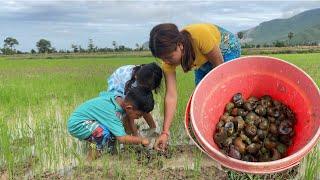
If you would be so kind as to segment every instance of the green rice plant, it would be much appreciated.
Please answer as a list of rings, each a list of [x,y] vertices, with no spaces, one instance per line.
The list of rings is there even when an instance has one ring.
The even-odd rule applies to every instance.
[[[308,155],[301,161],[299,171],[299,178],[303,179],[310,180],[316,179],[320,177],[320,144],[318,143]]]
[[[14,152],[11,151],[11,147],[10,142],[11,142],[10,131],[6,121],[4,120],[6,119],[1,118],[0,121],[0,130],[1,128],[0,135],[0,148],[1,152],[0,156],[1,158],[0,162],[3,162],[0,167],[3,168],[5,168],[9,176],[9,177],[13,177],[15,170],[14,165]],[[5,166],[3,167],[1,167],[1,166]]]
[[[198,150],[193,153],[195,154],[194,161],[194,167],[193,171],[194,173],[194,177],[198,177],[201,173],[201,164],[203,157],[204,154],[200,151]]]

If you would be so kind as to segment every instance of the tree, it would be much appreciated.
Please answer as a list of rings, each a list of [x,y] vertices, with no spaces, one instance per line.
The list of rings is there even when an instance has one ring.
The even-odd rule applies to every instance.
[[[57,51],[53,46],[51,49],[50,47],[49,53],[57,53]]]
[[[95,48],[95,46],[92,39],[89,39],[88,48],[89,53],[90,52],[94,52]]]
[[[113,41],[112,44],[114,48],[114,50],[117,50],[117,45],[116,41]]]
[[[240,32],[237,33],[238,38],[241,39],[243,38],[244,34],[244,33],[240,31]]]
[[[74,44],[72,44],[71,47],[72,48],[74,53],[80,52],[79,51],[78,46]]]
[[[16,49],[15,51],[14,46],[19,44],[19,43],[16,39],[11,37],[7,37],[4,41],[4,44],[2,49],[0,49],[2,52],[2,53],[7,55],[16,53]]]
[[[136,48],[137,51],[141,49],[139,44],[137,43],[135,44]]]
[[[125,51],[125,46],[123,45],[121,45],[118,47],[119,51]]]
[[[36,44],[36,45],[38,49],[39,53],[47,53],[51,52],[51,47],[52,49],[51,44],[51,42],[45,39],[40,39]]]
[[[13,51],[13,47],[16,45],[19,45],[19,43],[16,39],[11,37],[7,37],[4,41],[4,47],[9,47],[11,51]]]
[[[273,42],[273,45],[276,47],[285,47],[285,43],[282,41],[276,40],[278,41]]]
[[[79,45],[79,51],[80,53],[85,52],[87,51]]]
[[[0,50],[2,53],[3,54],[7,55],[14,54],[14,53],[10,48],[6,47],[2,48],[0,48]]]
[[[293,32],[289,32],[288,35],[289,41],[291,45],[291,40],[293,37],[294,33]]]
[[[35,54],[37,52],[33,49],[31,49],[30,53],[33,54]]]

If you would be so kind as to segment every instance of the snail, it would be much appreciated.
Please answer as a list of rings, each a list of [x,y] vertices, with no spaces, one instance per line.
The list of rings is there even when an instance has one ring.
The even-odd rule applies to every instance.
[[[278,149],[272,149],[271,151],[272,155],[271,160],[277,160],[281,158],[281,154],[276,150]]]
[[[234,126],[233,122],[227,122],[224,127],[226,131],[228,136],[231,136],[234,132]]]
[[[233,158],[237,159],[241,159],[241,155],[239,151],[232,145],[231,144],[228,155]]]
[[[237,115],[243,117],[247,117],[245,116],[249,113],[248,112],[241,108],[236,109],[238,110],[237,113]]]
[[[245,129],[246,135],[251,136],[249,137],[254,137],[256,135],[257,131],[257,130],[256,126],[252,124],[247,124],[249,125],[246,125]]]
[[[234,107],[235,106],[234,103],[230,102],[226,105],[225,110],[225,111],[230,113]]]
[[[276,124],[274,123],[270,123],[269,130],[269,132],[275,135],[279,134],[278,133],[278,129]]]
[[[265,116],[267,112],[267,110],[264,106],[260,105],[259,105],[255,108],[255,112],[259,115],[261,116]]]
[[[246,149],[246,145],[243,141],[242,138],[238,137],[237,137],[234,142],[235,147],[238,147],[236,148],[240,151],[239,152],[243,154],[243,152],[244,154]]]
[[[279,133],[279,134],[286,135],[290,134],[293,130],[292,126],[292,122],[289,121],[289,120],[285,120],[281,122],[278,129]]]
[[[277,160],[285,157],[289,146],[293,143],[292,138],[295,134],[294,127],[296,121],[294,112],[287,106],[279,101],[272,99],[272,97],[268,95],[263,95],[260,99],[254,96],[249,97],[246,101],[241,93],[237,93],[232,96],[231,102],[225,104],[224,111],[216,125],[213,139],[222,152],[233,158],[250,162],[264,162]]]
[[[244,100],[241,93],[238,93],[234,95],[233,98],[233,103],[234,103],[236,107],[240,107],[244,104]]]
[[[246,115],[245,119],[246,123],[250,124],[254,124],[254,120],[255,121],[259,118],[254,112],[250,112]]]
[[[266,108],[267,107],[271,106],[272,104],[272,100],[271,96],[265,95],[261,97],[261,105]]]
[[[259,129],[264,130],[268,129],[269,125],[269,123],[267,119],[265,118],[263,118],[259,124]]]
[[[272,149],[276,147],[277,145],[277,143],[273,141],[269,140],[271,139],[266,138],[265,143],[264,141],[264,146],[268,149]]]
[[[256,143],[251,143],[253,144],[248,145],[246,149],[250,154],[256,154],[258,152],[261,147],[261,145]]]

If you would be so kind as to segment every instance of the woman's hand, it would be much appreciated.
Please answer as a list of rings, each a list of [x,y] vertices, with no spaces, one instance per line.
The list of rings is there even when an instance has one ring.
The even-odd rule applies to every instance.
[[[162,133],[157,139],[154,145],[154,149],[158,150],[159,151],[164,151],[166,149],[169,136],[167,135],[169,134],[166,134]]]

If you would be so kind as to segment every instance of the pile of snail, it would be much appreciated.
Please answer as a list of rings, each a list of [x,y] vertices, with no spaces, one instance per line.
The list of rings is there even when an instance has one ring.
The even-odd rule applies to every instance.
[[[216,126],[215,132],[213,137],[216,144],[218,145],[222,152],[233,158],[245,161],[254,162],[263,162],[277,160],[286,156],[287,149],[292,143],[292,138],[294,135],[294,125],[296,120],[293,112],[287,106],[276,100],[272,99],[269,95],[265,95],[260,98],[254,97],[249,97],[246,101],[243,97],[241,93],[237,93],[232,98],[232,102],[227,103],[225,107],[225,111]]]

